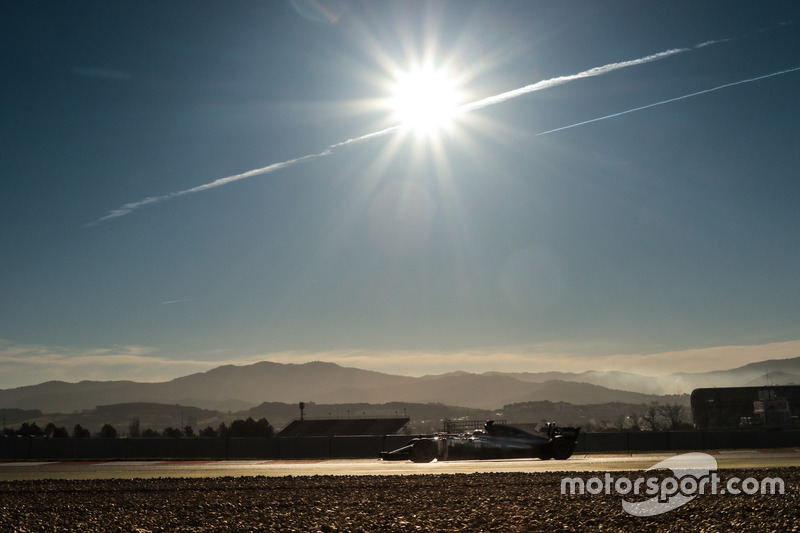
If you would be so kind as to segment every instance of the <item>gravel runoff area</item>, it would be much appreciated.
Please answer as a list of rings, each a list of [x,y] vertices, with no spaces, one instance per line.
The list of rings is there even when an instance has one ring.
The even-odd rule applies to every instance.
[[[780,477],[786,486],[784,495],[702,495],[675,510],[651,517],[633,517],[621,508],[623,496],[612,494],[561,495],[561,480],[566,476],[603,477],[606,473],[510,473],[383,476],[226,477],[214,478],[169,478],[118,480],[52,480],[0,482],[0,531],[123,531],[127,532],[310,531],[636,531],[740,531],[775,532],[800,531],[800,467],[755,470],[718,471],[721,479]],[[614,477],[641,478],[644,472],[613,472]]]

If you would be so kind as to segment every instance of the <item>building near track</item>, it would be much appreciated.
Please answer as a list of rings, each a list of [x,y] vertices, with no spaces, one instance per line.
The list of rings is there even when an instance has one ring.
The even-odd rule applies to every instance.
[[[699,388],[694,390],[691,395],[691,406],[696,427],[700,429],[747,427],[783,429],[798,428],[798,418],[800,414],[800,385],[789,385],[787,386]]]

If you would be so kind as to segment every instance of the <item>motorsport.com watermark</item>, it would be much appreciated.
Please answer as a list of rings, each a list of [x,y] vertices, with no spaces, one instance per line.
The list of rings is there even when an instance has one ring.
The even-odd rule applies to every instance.
[[[622,506],[626,512],[635,516],[653,516],[673,510],[703,494],[722,495],[752,495],[757,494],[768,495],[785,494],[785,485],[783,479],[778,477],[765,477],[761,479],[732,477],[724,480],[716,473],[717,463],[713,456],[703,453],[688,453],[674,456],[658,463],[646,471],[669,468],[674,475],[663,477],[659,476],[639,477],[633,480],[627,477],[615,477],[607,471],[603,477],[596,476],[586,479],[579,477],[566,477],[561,480],[561,494],[582,495],[617,494],[623,496],[651,496],[647,501],[631,502],[623,499]]]

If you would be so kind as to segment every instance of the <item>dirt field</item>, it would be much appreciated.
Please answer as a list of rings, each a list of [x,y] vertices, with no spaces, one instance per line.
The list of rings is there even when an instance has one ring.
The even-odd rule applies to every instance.
[[[785,485],[785,495],[703,495],[675,510],[648,518],[630,516],[621,508],[622,495],[561,495],[561,479],[577,473],[516,473],[389,476],[234,477],[181,479],[174,478],[152,479],[67,481],[59,480],[0,482],[0,531],[119,531],[134,532],[177,531],[206,532],[229,531],[572,531],[740,531],[775,532],[800,531],[800,467],[764,470],[722,471],[719,476],[747,478],[781,477]],[[629,473],[631,479],[642,476],[641,471]]]

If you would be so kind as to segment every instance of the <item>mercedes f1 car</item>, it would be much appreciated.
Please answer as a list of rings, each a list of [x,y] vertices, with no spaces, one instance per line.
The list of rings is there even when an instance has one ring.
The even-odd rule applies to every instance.
[[[429,437],[414,438],[408,445],[390,452],[381,452],[382,460],[409,460],[422,463],[435,460],[501,459],[512,458],[532,458],[566,460],[573,454],[580,428],[556,426],[553,422],[547,423],[544,434],[533,434],[512,426],[486,421],[484,429],[458,435],[450,434],[440,434]]]

